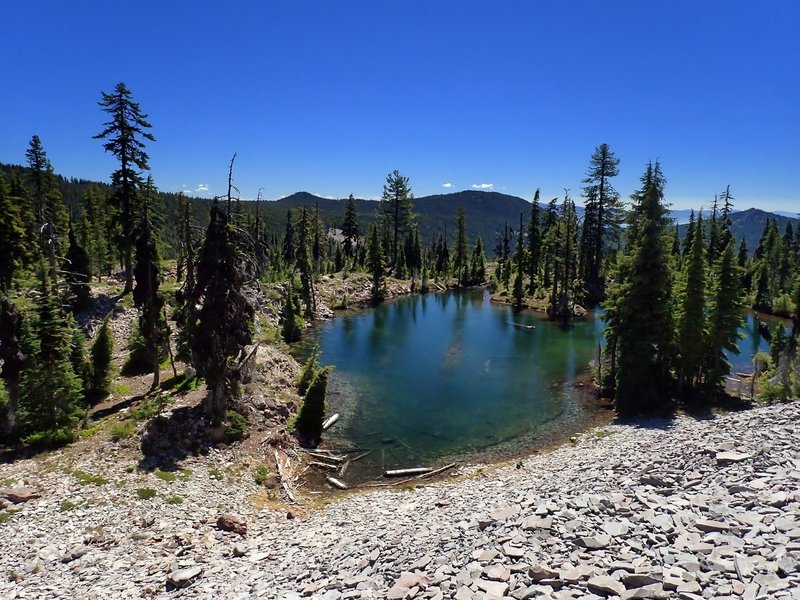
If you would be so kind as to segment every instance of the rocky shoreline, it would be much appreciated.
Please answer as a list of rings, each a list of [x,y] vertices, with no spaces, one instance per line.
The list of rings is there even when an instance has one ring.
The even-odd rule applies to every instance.
[[[235,449],[187,460],[175,477],[162,478],[158,472],[143,472],[118,459],[113,443],[78,456],[64,452],[0,466],[0,495],[6,517],[0,525],[1,598],[120,598],[143,597],[208,598],[522,598],[800,598],[800,403],[759,408],[700,421],[683,415],[672,421],[653,420],[632,425],[611,425],[581,434],[576,443],[505,466],[463,468],[454,479],[407,490],[362,492],[320,505],[291,508],[264,504],[253,478],[237,473]],[[154,490],[152,499],[139,498],[144,489]],[[19,498],[20,488],[28,488],[31,499]]]

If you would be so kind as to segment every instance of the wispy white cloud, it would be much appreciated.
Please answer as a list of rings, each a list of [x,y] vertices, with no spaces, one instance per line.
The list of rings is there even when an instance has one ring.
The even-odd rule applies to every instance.
[[[447,183],[443,183],[442,186],[444,188],[452,188],[453,186],[453,184],[449,182],[445,182]]]
[[[202,184],[198,184],[196,190],[195,188],[195,192],[208,192],[209,190],[209,186],[210,185],[201,183]]]
[[[481,183],[477,184],[472,184],[471,188],[481,190],[491,189],[494,187],[494,183]]]

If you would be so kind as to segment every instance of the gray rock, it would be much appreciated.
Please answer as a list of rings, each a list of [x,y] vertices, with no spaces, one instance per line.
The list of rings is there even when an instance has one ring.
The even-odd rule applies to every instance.
[[[609,576],[596,576],[589,579],[587,583],[588,588],[590,591],[606,595],[621,595],[625,590],[625,586],[619,581]]]
[[[193,566],[174,571],[168,576],[167,583],[176,588],[182,588],[191,584],[202,572],[202,568],[199,566]]]

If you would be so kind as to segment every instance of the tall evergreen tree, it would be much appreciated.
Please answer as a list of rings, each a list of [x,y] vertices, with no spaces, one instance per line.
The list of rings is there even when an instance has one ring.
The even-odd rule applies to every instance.
[[[619,174],[619,160],[605,142],[596,148],[590,160],[590,164],[585,180],[584,195],[586,199],[584,218],[584,229],[582,237],[581,260],[584,266],[583,282],[589,304],[593,304],[605,298],[605,275],[603,269],[603,262],[607,243],[618,238],[622,217],[619,197],[610,180]]]
[[[734,241],[732,237],[713,267],[713,272],[708,321],[709,325],[706,367],[706,382],[709,394],[724,392],[724,377],[729,374],[731,366],[725,352],[738,353],[739,328],[742,323],[742,307],[738,268],[735,261],[733,247]]]
[[[2,364],[0,371],[0,381],[3,381],[6,394],[6,402],[0,406],[0,433],[9,437],[16,428],[17,418],[16,418],[20,392],[19,386],[21,374],[28,358],[24,353],[22,334],[23,336],[22,318],[15,306],[5,295],[0,295],[0,360]]]
[[[525,266],[524,227],[523,224],[523,213],[520,213],[520,221],[517,242],[513,258],[515,273],[514,283],[513,287],[514,309],[518,311],[522,309],[524,293],[524,285],[523,285]]]
[[[310,229],[311,225],[306,207],[301,207],[298,225],[298,238],[296,250],[295,263],[300,275],[301,289],[302,298],[305,304],[305,317],[311,317],[316,311],[312,258],[311,256],[310,241],[311,234]]]
[[[485,257],[482,240],[480,236],[478,236],[470,259],[470,285],[478,285],[483,283],[486,279],[486,270]]]
[[[528,252],[528,263],[527,274],[529,278],[528,294],[533,295],[536,289],[536,282],[539,270],[541,255],[541,247],[542,243],[540,225],[540,210],[539,205],[540,195],[540,191],[537,187],[531,206],[531,212],[527,230]]]
[[[88,397],[93,401],[98,401],[109,394],[112,375],[113,345],[113,338],[109,325],[110,317],[106,317],[92,344],[90,352],[91,363],[92,367],[91,372],[92,373],[91,384],[88,390]]]
[[[204,412],[216,423],[222,422],[230,398],[238,397],[239,390],[239,372],[236,360],[243,352],[244,347],[252,342],[252,326],[255,310],[243,292],[244,277],[236,227],[229,222],[229,215],[219,208],[219,201],[215,199],[212,205],[210,220],[199,258],[194,298],[201,308],[191,329],[193,336],[191,343],[194,365],[206,380],[210,392],[204,403]]]
[[[289,267],[295,264],[297,250],[295,240],[295,234],[292,216],[291,209],[287,209],[285,230],[284,235],[282,249],[282,253],[285,265]]]
[[[385,295],[384,282],[384,260],[382,247],[379,238],[377,225],[373,225],[370,229],[367,250],[367,255],[368,269],[372,276],[372,289],[371,287],[372,302],[377,304],[383,300]]]
[[[678,332],[677,339],[679,351],[677,370],[679,390],[694,389],[700,384],[704,354],[706,350],[706,340],[707,332],[705,312],[706,272],[704,232],[701,212],[698,217],[694,230],[685,276],[685,282],[678,321]]]
[[[24,343],[28,357],[22,373],[18,414],[19,431],[25,442],[37,444],[62,444],[73,440],[75,431],[84,413],[84,398],[80,380],[75,374],[71,360],[72,331],[52,291],[43,264],[40,268],[41,290],[37,300],[36,321],[28,330]]]
[[[167,324],[163,315],[164,300],[159,290],[160,284],[160,264],[157,248],[156,234],[154,230],[152,205],[155,194],[155,188],[152,182],[152,178],[148,178],[144,193],[141,219],[136,232],[136,260],[134,268],[134,276],[136,283],[133,293],[134,304],[139,310],[139,329],[148,346],[147,354],[152,360],[153,379],[151,389],[156,389],[160,384],[160,362],[163,348],[170,342],[167,332]]]
[[[110,272],[111,268],[111,252],[109,240],[110,233],[109,228],[111,224],[105,199],[103,195],[94,185],[89,185],[84,193],[81,204],[81,218],[79,232],[80,245],[86,250],[89,258],[91,275],[100,280],[101,276]]]
[[[65,280],[69,287],[71,304],[74,310],[78,311],[84,309],[89,305],[91,297],[91,289],[89,284],[91,277],[91,261],[87,251],[78,243],[70,221],[68,237],[69,244],[62,268]]]
[[[112,173],[111,179],[114,190],[111,200],[118,211],[117,216],[121,229],[121,234],[117,240],[117,244],[123,256],[125,279],[124,295],[133,290],[133,249],[135,244],[134,233],[140,201],[140,191],[143,182],[140,172],[149,170],[149,157],[145,150],[144,140],[155,141],[155,137],[148,131],[152,127],[124,83],[119,82],[112,93],[101,92],[101,100],[98,104],[110,117],[99,134],[95,135],[93,139],[105,139],[104,150],[112,154],[119,162],[119,168]]]
[[[397,262],[398,248],[398,242],[412,226],[414,220],[413,213],[413,196],[409,183],[409,178],[401,175],[399,171],[395,170],[388,174],[384,185],[381,203],[381,210],[391,235],[390,267],[394,268]]]
[[[459,205],[456,217],[456,237],[453,258],[453,266],[456,282],[459,287],[465,284],[467,273],[467,249],[466,214],[463,205]]]
[[[668,224],[667,211],[663,197],[664,179],[658,162],[649,165],[642,176],[642,188],[632,196],[633,204],[632,215],[628,230],[630,236],[627,256],[620,257],[615,287],[606,305],[608,326],[605,332],[610,345],[615,351],[615,407],[619,415],[627,415],[644,410],[656,410],[664,406],[668,391],[669,358],[671,354],[671,276],[665,239]]]
[[[359,235],[359,231],[358,216],[355,201],[351,193],[347,200],[344,217],[342,225],[343,245],[345,253],[348,258],[352,258]]]

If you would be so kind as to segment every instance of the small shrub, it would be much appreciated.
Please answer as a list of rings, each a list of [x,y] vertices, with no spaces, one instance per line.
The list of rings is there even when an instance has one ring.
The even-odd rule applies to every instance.
[[[151,419],[153,417],[159,414],[167,404],[166,396],[158,395],[154,398],[147,398],[142,401],[137,408],[132,410],[130,413],[131,417],[138,421]]]
[[[218,469],[216,468],[211,468],[209,471],[209,476],[213,479],[214,479],[218,481],[223,481],[225,478],[224,474]]]
[[[127,384],[119,382],[115,382],[110,385],[110,390],[113,395],[118,397],[127,396],[131,394],[131,387]]]
[[[7,522],[12,518],[13,514],[12,512],[6,511],[0,511],[0,524],[3,524]]]
[[[111,429],[110,436],[113,441],[119,441],[131,437],[134,433],[136,429],[134,422],[127,420],[120,423],[114,424]]]
[[[137,491],[137,495],[140,500],[146,500],[151,499],[157,495],[156,490],[151,488],[138,488]]]
[[[176,481],[178,476],[172,472],[167,472],[159,470],[156,470],[154,473],[155,476],[163,481],[172,482]]]
[[[98,425],[84,430],[80,431],[80,437],[85,439],[97,434],[102,428]]]
[[[190,469],[183,469],[179,472],[178,477],[183,481],[189,481],[193,475],[193,471]]]
[[[226,439],[230,441],[234,441],[242,439],[247,431],[248,427],[247,419],[241,414],[235,411],[230,410],[226,411],[223,423]]]
[[[107,484],[109,481],[108,479],[101,476],[92,474],[82,470],[73,470],[72,475],[83,485],[94,485],[99,486]]]
[[[164,499],[165,503],[173,505],[178,505],[183,503],[183,498],[179,496],[169,496]]]
[[[77,504],[68,500],[65,500],[61,502],[60,507],[60,511],[62,512],[66,512],[71,510],[77,507]]]
[[[254,480],[257,485],[263,485],[267,479],[270,473],[269,468],[265,465],[261,464],[256,467],[253,472],[253,476]]]

